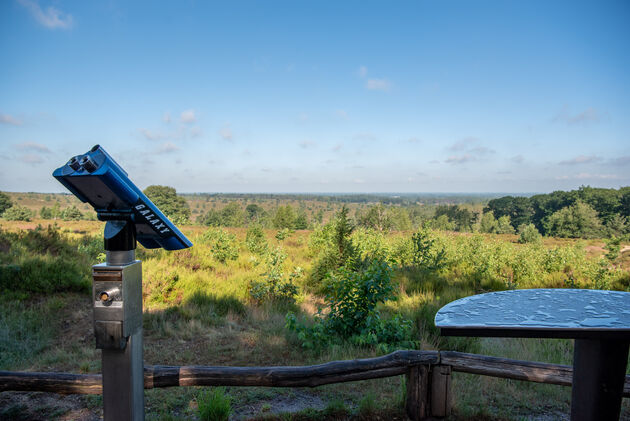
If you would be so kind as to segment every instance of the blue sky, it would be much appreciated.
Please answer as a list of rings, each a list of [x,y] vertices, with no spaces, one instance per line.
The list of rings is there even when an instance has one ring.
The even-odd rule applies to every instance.
[[[290,2],[120,1],[6,0],[0,4],[0,191],[64,191],[50,173],[73,155],[84,152],[98,142],[125,168],[136,185],[165,184],[186,192],[544,192],[588,185],[614,188],[630,184],[630,2],[497,1],[373,2]]]

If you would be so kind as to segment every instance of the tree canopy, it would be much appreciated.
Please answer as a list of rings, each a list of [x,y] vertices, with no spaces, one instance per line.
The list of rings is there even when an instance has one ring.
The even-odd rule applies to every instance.
[[[146,196],[175,224],[183,224],[189,222],[190,214],[191,213],[188,204],[184,198],[177,196],[176,189],[171,187],[158,185],[151,185],[143,191]]]
[[[10,208],[13,204],[10,198],[6,193],[2,192],[0,192],[0,215],[2,215],[6,210]]]

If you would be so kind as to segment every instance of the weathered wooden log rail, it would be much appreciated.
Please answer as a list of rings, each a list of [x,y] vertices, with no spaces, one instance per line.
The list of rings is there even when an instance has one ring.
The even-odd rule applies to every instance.
[[[313,387],[329,384],[405,375],[407,379],[407,412],[411,419],[418,420],[430,416],[438,417],[448,415],[450,408],[449,388],[451,371],[565,386],[572,386],[572,366],[523,361],[448,351],[397,351],[387,355],[375,358],[328,362],[324,364],[308,366],[262,367],[155,366],[145,366],[144,379],[144,389],[183,386],[249,386],[272,387]],[[86,374],[19,372],[0,371],[0,391],[38,391],[65,394],[102,394],[102,375]],[[630,375],[626,375],[623,397],[630,398]]]

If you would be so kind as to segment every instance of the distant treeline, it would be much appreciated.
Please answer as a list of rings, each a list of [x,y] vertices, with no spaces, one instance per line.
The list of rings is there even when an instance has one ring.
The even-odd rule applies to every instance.
[[[567,237],[572,238],[619,237],[629,234],[628,220],[630,216],[630,187],[624,187],[617,189],[594,188],[582,186],[578,190],[566,191],[557,191],[547,194],[540,194],[529,197],[507,196],[491,200],[484,209],[484,213],[491,213],[495,218],[509,217],[512,227],[518,227],[533,224],[540,233],[547,236]]]
[[[183,197],[228,199],[229,200],[260,200],[295,201],[314,201],[340,203],[377,203],[403,205],[419,204],[463,204],[486,203],[488,200],[502,196],[498,193],[481,193],[477,194],[455,193],[373,193],[369,194],[349,193],[325,193],[317,194],[295,193],[185,193]]]
[[[327,222],[331,214],[347,204],[352,207],[350,215],[353,224],[381,232],[414,230],[421,226],[442,230],[506,234],[526,232],[532,236],[579,238],[630,238],[630,187],[615,189],[584,187],[571,191],[558,191],[530,196],[506,196],[474,194],[275,194],[204,193],[177,194],[174,188],[163,186],[149,186],[144,192],[177,224],[197,223],[208,226],[243,227],[257,225],[264,228],[287,229],[313,229]],[[61,219],[65,220],[96,219],[92,211],[82,212],[74,205],[62,209],[56,201],[51,207],[43,206],[37,210],[42,219]],[[36,216],[35,210],[29,209],[12,202],[6,194],[0,192],[0,213],[5,219],[26,220]]]

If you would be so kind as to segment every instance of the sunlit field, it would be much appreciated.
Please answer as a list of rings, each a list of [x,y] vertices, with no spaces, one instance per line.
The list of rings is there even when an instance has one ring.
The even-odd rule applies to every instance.
[[[453,300],[477,293],[517,288],[593,288],[629,291],[630,280],[628,261],[630,253],[622,242],[620,256],[606,258],[605,241],[544,238],[541,242],[519,244],[517,235],[465,233],[427,229],[385,232],[356,227],[346,238],[357,260],[381,260],[391,274],[392,296],[376,307],[381,319],[400,330],[401,338],[367,339],[360,335],[344,341],[332,334],[318,343],[299,335],[316,325],[318,308],[325,315],[330,278],[322,275],[337,251],[334,234],[338,221],[332,211],[328,223],[309,230],[260,229],[263,235],[255,236],[252,228],[222,228],[186,225],[180,228],[194,244],[193,248],[174,252],[137,249],[137,258],[143,260],[144,364],[260,366],[265,365],[306,365],[335,360],[378,356],[399,348],[455,350],[510,358],[566,364],[573,362],[571,340],[441,338],[432,321],[437,309]],[[90,266],[103,260],[101,221],[54,221],[34,219],[30,221],[0,221],[1,280],[0,333],[0,370],[99,373],[101,356],[94,348],[89,292]],[[226,388],[225,392],[232,400],[233,418],[284,419],[404,418],[402,377],[384,379],[327,386],[311,389]],[[570,406],[570,388],[454,373],[454,419],[529,419],[537,414],[553,414],[565,418]],[[48,398],[16,393],[3,396],[3,417],[25,411],[51,418],[81,414],[99,415],[100,397]],[[198,405],[205,388],[180,388],[147,391],[147,419],[188,419],[198,417]],[[287,314],[292,314],[302,330],[291,328]]]

